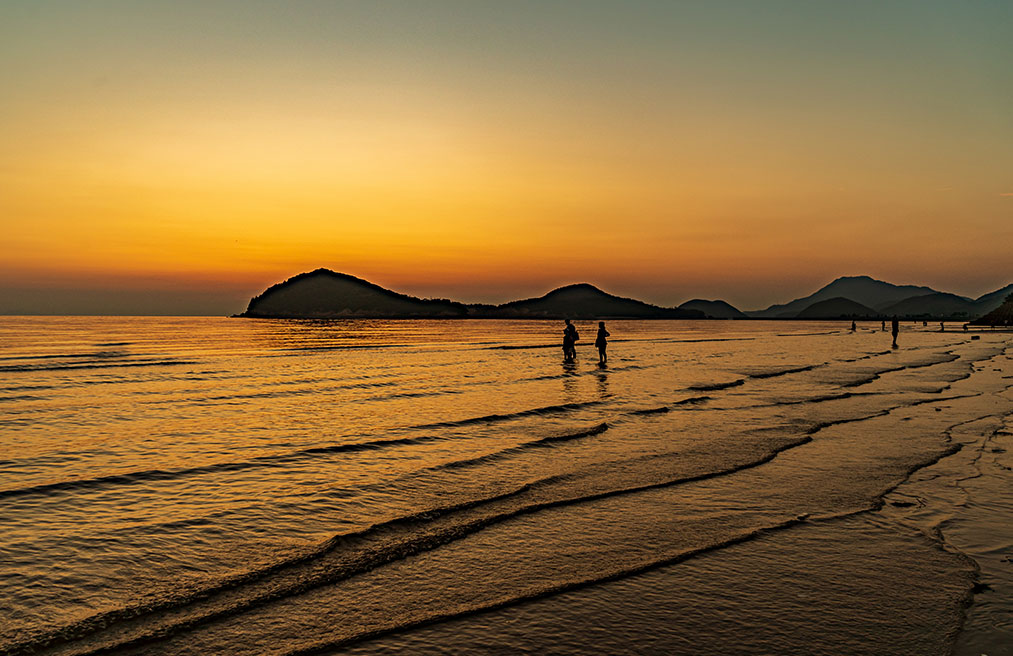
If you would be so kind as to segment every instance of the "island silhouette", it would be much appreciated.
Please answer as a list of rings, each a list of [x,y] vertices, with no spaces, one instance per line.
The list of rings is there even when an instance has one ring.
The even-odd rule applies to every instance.
[[[1006,295],[1013,292],[1013,283],[975,299],[939,291],[926,286],[896,285],[863,275],[840,277],[810,295],[782,304],[775,304],[763,310],[747,311],[747,315],[754,318],[787,319],[840,319],[897,317],[910,320],[966,320],[983,315],[999,307]]]
[[[795,319],[818,319],[835,318],[868,319],[881,317],[880,313],[860,303],[844,297],[836,297],[818,301],[806,307],[795,315]]]
[[[694,299],[676,307],[664,307],[608,293],[588,283],[571,284],[553,290],[540,297],[518,300],[500,304],[469,304],[447,299],[424,299],[396,292],[348,274],[322,268],[302,273],[270,287],[250,301],[246,311],[237,316],[251,318],[326,319],[359,318],[413,319],[430,318],[557,319],[737,319],[752,318],[775,319],[877,319],[894,316],[902,319],[971,320],[996,310],[1013,290],[1013,283],[976,299],[941,292],[924,286],[896,285],[864,276],[841,277],[808,296],[761,310],[743,312],[725,301]]]
[[[972,322],[971,325],[986,326],[990,326],[995,327],[999,326],[1008,327],[1013,327],[1013,293],[1009,293],[1005,298],[1004,302],[994,310]]]
[[[723,300],[712,300],[694,299],[677,306],[681,309],[690,310],[696,310],[702,312],[709,317],[721,319],[745,319],[749,316]]]
[[[479,304],[466,304],[446,299],[422,299],[392,291],[356,277],[322,268],[295,276],[270,288],[251,300],[246,311],[238,316],[258,318],[421,318],[584,319],[607,318],[620,319],[703,319],[707,316],[701,311],[666,308],[609,294],[587,283],[570,285],[553,290],[541,297],[515,301],[499,305]]]

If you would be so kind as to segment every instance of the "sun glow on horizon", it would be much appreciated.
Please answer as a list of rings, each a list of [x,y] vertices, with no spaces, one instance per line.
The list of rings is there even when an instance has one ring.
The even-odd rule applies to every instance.
[[[325,266],[414,293],[502,301],[541,286],[588,280],[668,305],[696,296],[722,297],[746,308],[778,300],[783,289],[856,271],[970,293],[1008,282],[1008,244],[1013,242],[1009,189],[1009,78],[1000,65],[1013,49],[1001,35],[1013,21],[1002,7],[949,8],[939,17],[913,4],[875,10],[800,6],[790,20],[770,7],[739,17],[721,9],[593,6],[580,13],[553,8],[439,5],[430,14],[408,4],[389,14],[360,7],[311,5],[289,11],[223,2],[214,12],[188,4],[176,15],[158,2],[146,8],[115,3],[117,19],[106,24],[102,9],[58,3],[33,9],[7,7],[0,78],[19,94],[0,109],[0,213],[4,218],[5,250],[0,270],[9,289],[206,287],[243,294],[299,272]],[[837,22],[871,17],[867,27],[836,28]]]

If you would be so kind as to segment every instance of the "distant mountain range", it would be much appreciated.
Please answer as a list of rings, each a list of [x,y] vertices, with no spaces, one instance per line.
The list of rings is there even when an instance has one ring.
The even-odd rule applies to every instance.
[[[839,278],[809,296],[755,311],[743,312],[722,300],[693,299],[675,308],[667,308],[609,294],[589,284],[583,283],[558,288],[540,297],[515,301],[499,305],[466,304],[446,299],[421,299],[392,291],[353,276],[324,269],[316,269],[272,286],[251,300],[246,311],[239,316],[261,318],[393,318],[608,319],[730,319],[739,318],[794,319],[876,319],[895,316],[906,319],[930,319],[969,320],[996,310],[1013,290],[1013,284],[974,299],[913,285],[900,286],[863,276]]]
[[[515,301],[496,306],[472,306],[476,313],[495,318],[564,318],[583,319],[638,318],[652,319],[661,318],[683,319],[694,318],[706,318],[704,313],[697,310],[674,308],[666,308],[645,303],[637,300],[619,297],[607,293],[589,284],[581,283],[558,288],[538,298]]]
[[[388,290],[356,277],[323,269],[307,272],[268,288],[264,293],[252,299],[242,317],[273,318],[430,318],[571,319],[706,319],[703,312],[689,309],[665,308],[609,294],[589,284],[576,284],[556,289],[541,297],[515,301],[500,305],[466,304],[444,299],[421,299]]]
[[[927,319],[969,320],[983,315],[996,309],[1013,289],[1012,284],[975,299],[938,291],[925,286],[895,285],[866,276],[840,277],[811,295],[782,304],[773,305],[763,310],[749,311],[747,315],[754,318],[823,319],[883,318],[896,316],[902,319]]]
[[[797,299],[782,305],[773,305],[764,310],[746,312],[750,316],[760,318],[795,318],[817,302],[840,298],[850,300],[872,310],[874,316],[880,307],[885,307],[912,297],[937,293],[932,288],[908,285],[900,286],[876,280],[866,276],[840,277],[809,296]]]
[[[844,297],[834,297],[834,298],[818,301],[805,307],[792,318],[799,319],[817,319],[840,318],[871,317],[879,316],[877,312],[862,304]]]
[[[714,300],[714,301],[698,299],[694,299],[684,303],[679,306],[680,309],[689,310],[696,310],[702,312],[708,317],[722,319],[737,319],[748,318],[747,315],[730,304],[722,300]]]
[[[1013,327],[1013,292],[1004,297],[1004,302],[997,308],[985,315],[971,322],[972,324],[986,326],[990,326],[994,327],[998,326]]]

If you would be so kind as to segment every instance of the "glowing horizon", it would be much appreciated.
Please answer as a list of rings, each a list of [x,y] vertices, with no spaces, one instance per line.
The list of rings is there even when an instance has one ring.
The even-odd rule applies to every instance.
[[[1013,7],[984,3],[819,4],[795,2],[673,6],[650,3],[365,5],[304,2],[280,8],[266,3],[51,3],[0,7],[0,77],[11,94],[0,106],[0,214],[5,217],[0,312],[67,307],[86,290],[97,312],[129,312],[132,295],[163,294],[167,306],[226,314],[242,309],[251,294],[298,273],[324,266],[414,295],[493,303],[540,294],[563,284],[588,281],[610,292],[675,306],[692,297],[721,298],[748,310],[804,295],[840,276],[864,274],[898,284],[912,283],[974,297],[1010,283],[1009,246],[1013,241],[1013,78],[1006,69],[1013,56]]]

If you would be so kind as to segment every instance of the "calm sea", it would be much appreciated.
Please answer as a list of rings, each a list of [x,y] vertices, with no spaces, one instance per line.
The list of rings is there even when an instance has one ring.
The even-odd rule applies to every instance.
[[[856,654],[1013,653],[1009,575],[1013,377],[1010,335],[969,335],[906,323],[895,351],[877,322],[851,333],[843,323],[615,321],[606,366],[598,366],[592,323],[581,322],[577,363],[562,363],[561,323],[538,321],[284,321],[207,318],[4,317],[0,330],[0,653],[86,654],[533,653],[797,653]]]

